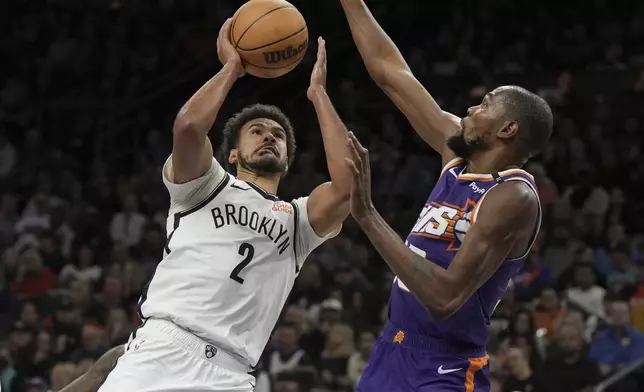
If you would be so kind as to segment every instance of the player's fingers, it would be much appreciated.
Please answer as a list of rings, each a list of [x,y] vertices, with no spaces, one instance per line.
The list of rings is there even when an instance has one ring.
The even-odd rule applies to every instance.
[[[362,170],[362,165],[363,163],[360,155],[352,138],[351,137],[352,133],[350,131],[349,136],[350,136],[347,140],[347,146],[351,160],[355,163],[359,170]]]
[[[221,41],[222,38],[226,28],[226,24],[228,20],[228,18],[222,25],[222,26],[219,31],[218,38],[218,42]]]
[[[357,139],[353,133],[354,132],[349,132],[349,136],[356,150],[360,157],[362,163],[364,164],[366,160],[367,159],[365,159],[368,154],[368,150],[362,146],[358,139]]]
[[[326,61],[326,49],[325,40],[321,37],[319,37],[318,40],[318,58],[324,61]]]
[[[364,149],[364,148],[357,138],[353,132],[349,132],[349,137],[353,142],[356,147],[359,151]]]
[[[230,42],[232,41],[231,36],[231,32],[232,18],[228,18],[224,23],[221,30],[221,38],[222,42]]]
[[[345,161],[349,167],[350,170],[354,178],[355,179],[359,178],[360,174],[360,173],[354,161],[348,158],[345,158]]]
[[[365,153],[363,162],[365,175],[370,179],[370,157],[367,149],[364,149]]]

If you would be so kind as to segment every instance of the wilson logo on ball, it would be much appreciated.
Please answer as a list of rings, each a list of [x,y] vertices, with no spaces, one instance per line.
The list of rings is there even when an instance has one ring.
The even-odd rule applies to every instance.
[[[263,52],[264,61],[268,64],[274,64],[297,57],[304,51],[305,51],[308,45],[308,40],[306,40],[298,46],[289,46],[283,50],[275,51]]]

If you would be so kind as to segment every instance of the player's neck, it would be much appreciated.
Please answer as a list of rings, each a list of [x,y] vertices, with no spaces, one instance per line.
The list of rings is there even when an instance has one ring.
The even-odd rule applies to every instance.
[[[279,184],[280,178],[280,174],[276,174],[272,176],[259,175],[256,173],[244,170],[238,170],[237,177],[240,180],[252,183],[259,187],[268,193],[276,194]]]
[[[467,173],[474,174],[490,174],[495,173],[513,168],[521,167],[515,163],[516,162],[501,151],[491,150],[475,154],[467,160]]]

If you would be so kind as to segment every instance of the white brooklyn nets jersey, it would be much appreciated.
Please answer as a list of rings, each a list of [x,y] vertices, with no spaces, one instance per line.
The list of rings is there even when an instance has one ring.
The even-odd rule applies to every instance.
[[[300,269],[310,252],[337,232],[325,238],[318,237],[308,221],[306,196],[287,203],[253,184],[242,181],[227,173],[214,158],[210,169],[204,176],[184,184],[174,184],[171,157],[163,167],[163,178],[171,198],[167,227],[168,238],[164,257],[140,300],[141,317],[167,319],[220,348],[243,357],[251,367],[256,365],[275,325]]]

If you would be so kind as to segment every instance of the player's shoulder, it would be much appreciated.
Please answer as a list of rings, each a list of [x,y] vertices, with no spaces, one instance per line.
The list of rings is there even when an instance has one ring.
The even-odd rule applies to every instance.
[[[507,207],[513,207],[520,211],[525,208],[529,208],[533,205],[537,205],[539,201],[537,193],[533,186],[527,181],[521,181],[517,178],[507,180],[500,183],[489,191],[488,199],[496,204]]]
[[[535,216],[540,220],[540,205],[538,197],[535,190],[525,181],[506,181],[499,184],[489,190],[485,197],[485,201],[477,210],[475,216],[476,221],[483,221],[492,229],[497,226],[512,227],[517,230],[525,226],[530,224]]]

